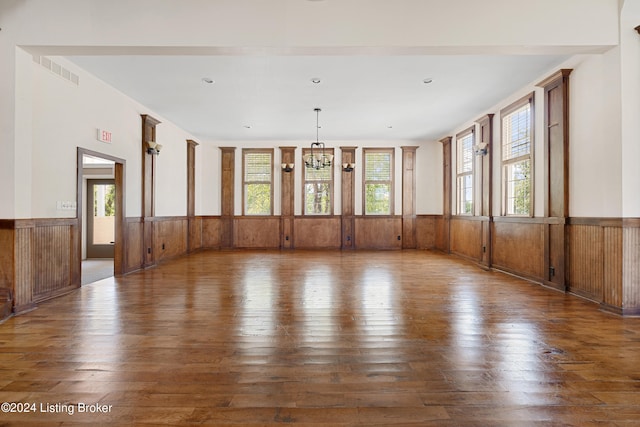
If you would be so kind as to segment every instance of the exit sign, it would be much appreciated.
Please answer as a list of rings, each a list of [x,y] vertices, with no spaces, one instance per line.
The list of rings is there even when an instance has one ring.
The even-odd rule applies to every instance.
[[[107,143],[112,143],[112,133],[108,131],[101,129],[97,129],[97,139],[102,142]]]

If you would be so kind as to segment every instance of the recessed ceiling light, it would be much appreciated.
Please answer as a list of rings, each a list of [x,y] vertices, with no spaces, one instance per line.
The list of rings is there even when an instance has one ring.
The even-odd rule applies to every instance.
[[[423,81],[424,84],[428,84],[432,83],[433,79],[431,78],[425,78]]]
[[[321,81],[321,79],[319,78],[313,78],[312,77],[311,82],[315,84],[319,84]]]
[[[209,84],[213,84],[215,82],[212,78],[208,77],[203,77],[201,80],[205,83]]]

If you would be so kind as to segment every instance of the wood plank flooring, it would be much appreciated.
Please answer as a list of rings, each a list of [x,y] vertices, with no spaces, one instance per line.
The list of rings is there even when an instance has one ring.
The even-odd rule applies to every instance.
[[[355,252],[291,251],[218,251],[202,252],[120,278],[102,280],[42,305],[38,309],[0,324],[0,402],[36,403],[35,413],[0,413],[0,426],[101,425],[227,425],[258,426],[289,424],[304,426],[636,426],[640,424],[640,318],[623,318],[599,311],[598,305],[499,273],[488,272],[455,257],[422,251]]]

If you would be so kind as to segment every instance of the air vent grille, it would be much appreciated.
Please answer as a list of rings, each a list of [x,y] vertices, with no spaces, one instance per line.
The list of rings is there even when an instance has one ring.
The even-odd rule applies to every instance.
[[[79,85],[79,76],[57,63],[53,61],[47,57],[34,55],[33,58],[34,62],[38,63],[43,67],[67,81],[77,86]]]

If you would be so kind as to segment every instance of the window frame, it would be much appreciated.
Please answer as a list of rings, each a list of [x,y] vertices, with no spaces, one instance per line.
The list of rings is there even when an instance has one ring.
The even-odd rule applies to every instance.
[[[458,215],[471,216],[475,215],[475,202],[476,184],[475,173],[476,169],[475,164],[475,154],[474,150],[476,134],[475,133],[475,126],[471,126],[456,135],[456,212]],[[469,176],[471,180],[471,204],[469,212],[463,212],[462,205],[463,188],[460,184],[461,179],[467,176]],[[471,135],[471,145],[469,148],[471,158],[470,163],[472,168],[468,171],[461,171],[464,159],[463,147],[461,141]]]
[[[326,181],[318,180],[307,180],[306,175],[307,167],[304,161],[302,163],[303,166],[302,171],[302,186],[301,190],[302,194],[302,214],[308,216],[329,216],[334,214],[334,202],[335,196],[334,192],[335,184],[334,186],[335,176],[334,168],[335,162],[335,156],[333,161],[331,162],[331,166],[329,166],[330,180]],[[316,183],[329,182],[329,213],[310,213],[306,211],[306,191],[307,183]],[[306,154],[310,154],[312,148],[303,148],[301,153],[303,159]],[[334,148],[325,148],[324,151],[327,155],[334,155]]]
[[[534,186],[535,182],[534,178],[535,172],[534,162],[535,154],[535,113],[534,92],[532,92],[514,102],[500,111],[500,135],[501,141],[500,145],[501,187],[501,198],[502,212],[503,216],[516,217],[534,217]],[[506,159],[504,154],[506,141],[504,128],[506,119],[514,113],[528,105],[529,107],[529,152],[519,156]],[[508,203],[508,193],[509,189],[507,167],[529,160],[529,212],[524,214],[518,213],[510,213]]]
[[[395,204],[394,190],[395,184],[395,148],[391,147],[385,148],[379,148],[363,148],[362,161],[363,166],[362,169],[362,214],[365,216],[377,217],[390,216],[394,216]],[[389,187],[389,213],[378,214],[374,213],[367,213],[367,207],[366,194],[367,184],[371,182],[380,183],[388,183]],[[390,154],[390,181],[366,181],[367,171],[366,172],[367,157],[368,153],[376,154],[374,153],[381,153]]]
[[[270,148],[242,148],[242,210],[243,216],[249,216],[253,217],[258,216],[272,216],[274,211],[274,149]],[[247,213],[247,205],[246,201],[247,193],[246,189],[248,184],[264,184],[268,183],[270,187],[270,210],[268,214],[253,214]],[[246,163],[247,155],[254,154],[265,154],[265,153],[270,155],[270,181],[246,181]]]

